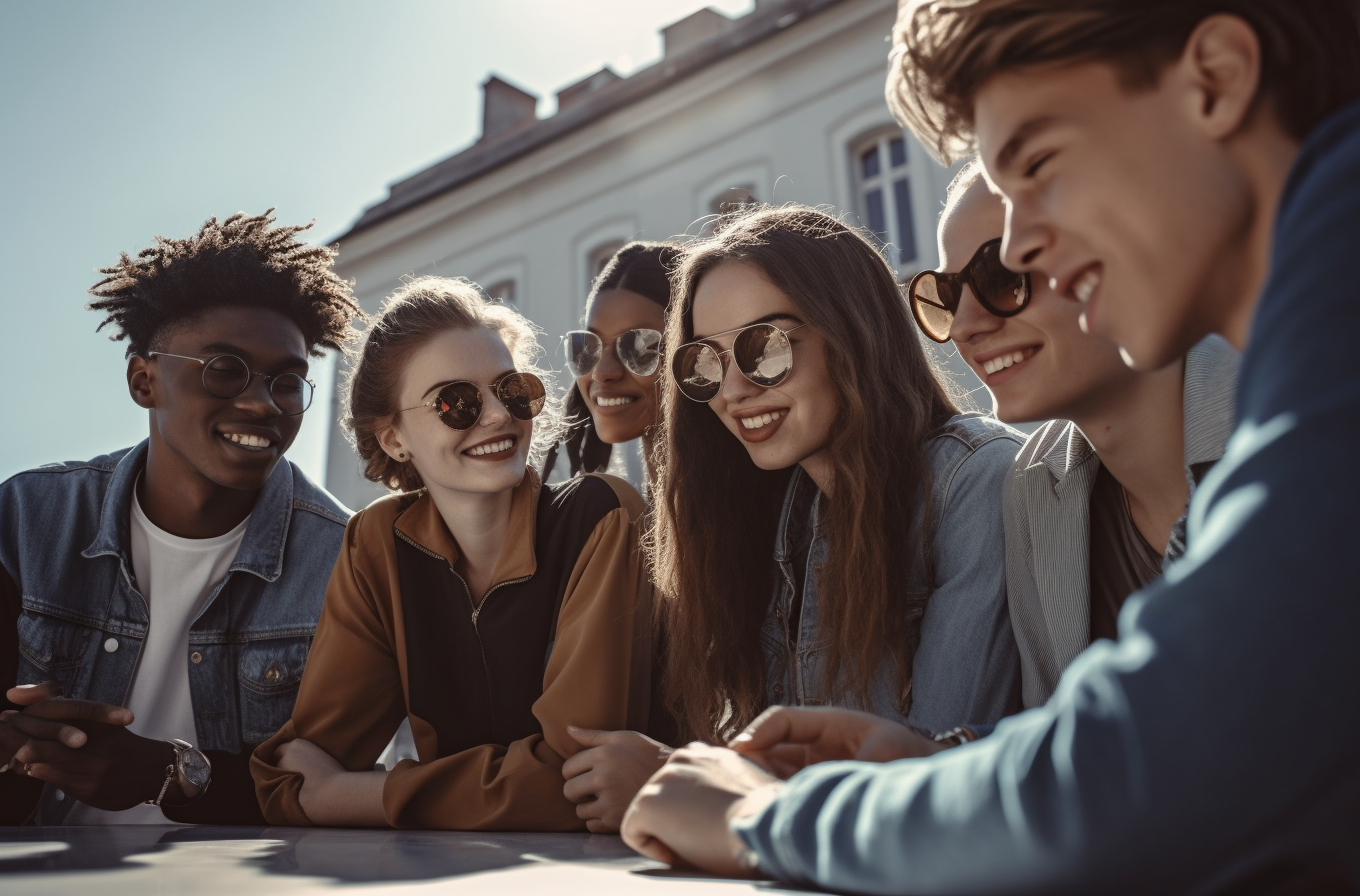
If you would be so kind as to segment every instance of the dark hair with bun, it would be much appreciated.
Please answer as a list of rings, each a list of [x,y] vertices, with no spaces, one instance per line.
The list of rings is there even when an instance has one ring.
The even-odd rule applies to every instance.
[[[619,289],[629,290],[645,297],[666,309],[670,302],[670,273],[679,258],[680,246],[667,242],[635,241],[622,246],[611,258],[594,282],[587,303],[587,312],[597,296],[604,291]],[[583,472],[600,472],[608,467],[613,447],[598,437],[587,405],[577,386],[573,383],[565,401],[563,422],[566,428],[566,437],[549,450],[542,475],[545,480],[554,467],[560,450],[565,450],[571,475]]]

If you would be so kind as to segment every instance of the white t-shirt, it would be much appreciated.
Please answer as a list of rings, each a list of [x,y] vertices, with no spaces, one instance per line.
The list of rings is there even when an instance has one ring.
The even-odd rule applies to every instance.
[[[132,563],[138,590],[147,600],[150,616],[149,628],[132,682],[127,704],[135,719],[128,729],[141,736],[158,740],[177,738],[198,744],[188,674],[190,659],[189,628],[234,560],[246,532],[249,517],[225,535],[203,539],[181,538],[158,528],[145,516],[133,489],[130,532]],[[159,808],[142,804],[123,811],[104,811],[77,802],[66,818],[66,824],[169,824]]]

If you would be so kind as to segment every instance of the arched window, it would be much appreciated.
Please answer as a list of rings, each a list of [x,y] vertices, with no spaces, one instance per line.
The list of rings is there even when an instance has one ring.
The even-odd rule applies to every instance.
[[[902,132],[895,129],[878,133],[852,145],[850,161],[855,185],[857,210],[861,223],[876,235],[881,244],[892,247],[890,259],[896,267],[908,265],[918,257],[907,146]]]
[[[508,305],[514,305],[516,301],[516,283],[514,279],[503,279],[485,286],[484,291],[488,298],[499,301]]]
[[[596,279],[602,272],[615,253],[625,244],[624,240],[615,239],[602,243],[591,249],[586,253],[585,266],[586,279],[584,295],[588,295],[592,288]]]
[[[722,215],[739,210],[743,207],[757,203],[754,184],[743,184],[731,187],[711,199],[709,209],[710,214]]]

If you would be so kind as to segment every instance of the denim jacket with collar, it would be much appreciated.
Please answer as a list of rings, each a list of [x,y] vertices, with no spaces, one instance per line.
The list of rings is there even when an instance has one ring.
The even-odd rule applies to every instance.
[[[129,521],[132,490],[146,460],[147,442],[85,462],[51,464],[15,475],[0,485],[0,587],[19,592],[17,684],[57,681],[67,696],[124,706],[150,622],[147,601],[137,589],[130,553]],[[350,512],[288,461],[278,463],[259,495],[241,545],[229,571],[190,626],[187,666],[199,748],[246,754],[282,726],[290,716],[326,588]],[[46,787],[33,822],[59,824],[71,806],[54,787]]]
[[[962,413],[948,420],[924,445],[931,472],[931,530],[935,581],[924,581],[921,563],[909,563],[901,585],[901,600],[917,604],[911,612],[920,619],[920,640],[914,655],[909,695],[899,694],[896,666],[888,657],[873,679],[869,712],[936,733],[967,723],[990,724],[1019,708],[1019,660],[1006,603],[1001,491],[1023,436],[989,416]],[[820,491],[800,468],[790,481],[775,541],[776,585],[760,638],[766,663],[766,696],[768,704],[859,706],[851,692],[829,693],[824,683],[826,636],[820,629],[816,569],[827,561],[828,545],[819,520]],[[796,590],[793,561],[809,538],[803,600],[796,642],[787,628]],[[920,556],[922,546],[901,545],[901,556]]]

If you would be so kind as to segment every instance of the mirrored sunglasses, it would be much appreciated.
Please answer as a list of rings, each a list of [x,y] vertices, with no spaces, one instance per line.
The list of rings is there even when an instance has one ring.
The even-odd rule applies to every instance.
[[[761,387],[773,387],[784,381],[791,371],[793,362],[792,345],[787,335],[807,325],[800,324],[785,331],[768,322],[715,334],[710,339],[734,333],[732,348],[720,352],[706,340],[680,346],[672,360],[672,372],[677,386],[684,396],[698,402],[710,402],[721,388],[724,371],[723,355],[730,355],[737,368],[747,380]]]
[[[398,412],[433,406],[442,423],[452,429],[460,431],[470,428],[478,421],[483,409],[482,387],[468,381],[454,381],[443,386],[432,400],[411,408],[405,408]],[[520,420],[529,420],[540,414],[546,404],[546,390],[541,380],[532,373],[512,372],[506,374],[488,387],[511,415]]]
[[[985,310],[997,317],[1009,317],[1018,314],[1027,306],[1031,292],[1031,282],[1028,274],[1011,271],[1001,261],[1001,237],[983,243],[959,273],[920,272],[911,280],[908,291],[912,313],[921,330],[932,340],[941,343],[949,342],[951,326],[961,300],[963,287],[967,285]]]
[[[639,376],[649,376],[655,373],[660,365],[662,356],[661,348],[662,334],[656,330],[648,328],[634,328],[621,333],[613,342],[615,354],[621,364],[632,373]],[[575,330],[567,333],[563,340],[568,366],[574,377],[586,376],[593,371],[601,359],[605,344],[597,334],[586,330]]]

